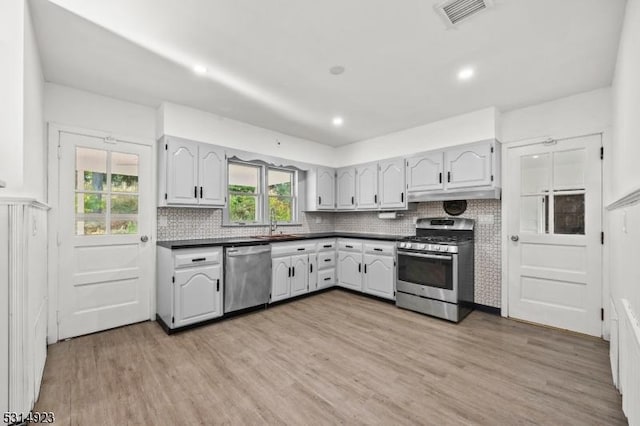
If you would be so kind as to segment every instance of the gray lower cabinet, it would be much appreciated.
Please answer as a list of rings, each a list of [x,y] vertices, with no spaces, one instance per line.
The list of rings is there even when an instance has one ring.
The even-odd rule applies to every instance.
[[[395,261],[393,257],[389,256],[382,256],[370,254],[364,254],[364,269],[363,292],[385,298],[390,299],[394,299],[395,293],[394,289],[395,285]]]
[[[379,241],[362,241],[343,239],[338,239],[338,285],[351,289],[393,300],[395,296],[395,280],[396,274],[395,243]]]
[[[301,295],[309,292],[310,270],[309,255],[315,255],[315,243],[302,242],[304,243],[280,243],[272,244],[272,288],[270,302],[274,302]]]
[[[157,314],[170,329],[177,328],[222,316],[223,312],[223,283],[222,248],[214,247],[183,249],[170,249],[158,246],[157,253],[158,260],[157,265]]]

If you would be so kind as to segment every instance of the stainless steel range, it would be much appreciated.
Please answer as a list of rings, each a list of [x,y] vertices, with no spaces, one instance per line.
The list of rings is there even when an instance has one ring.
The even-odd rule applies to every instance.
[[[474,287],[474,221],[470,219],[456,218],[423,218],[416,222],[416,237],[408,237],[397,243],[397,255],[398,263],[396,285],[396,306],[434,316],[458,323],[473,309]]]

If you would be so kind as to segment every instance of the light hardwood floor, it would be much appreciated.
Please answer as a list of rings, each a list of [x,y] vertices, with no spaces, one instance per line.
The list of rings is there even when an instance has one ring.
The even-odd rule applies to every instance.
[[[154,322],[142,323],[50,345],[40,397],[35,411],[55,411],[57,424],[92,425],[300,424],[431,424],[436,425],[461,424],[513,425],[517,424],[584,425],[626,424],[619,395],[612,384],[605,341],[525,324],[476,311],[457,325],[400,309],[387,303],[336,290],[170,336]]]

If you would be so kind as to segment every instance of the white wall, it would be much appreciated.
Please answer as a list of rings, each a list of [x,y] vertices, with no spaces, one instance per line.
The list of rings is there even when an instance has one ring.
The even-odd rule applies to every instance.
[[[334,148],[326,145],[280,133],[199,110],[171,103],[164,103],[159,112],[157,138],[164,134],[180,137],[251,152],[303,162],[331,166],[333,165],[335,156]]]
[[[492,139],[498,136],[496,125],[498,113],[494,107],[481,110],[445,119],[409,129],[339,147],[335,150],[333,166],[338,167],[416,153],[418,152],[487,139]]]
[[[611,126],[612,122],[611,99],[611,88],[607,87],[566,97],[543,103],[514,110],[503,112],[501,116],[501,142],[506,143],[537,138],[544,138],[548,137],[557,138],[569,137],[601,132]]]
[[[142,138],[155,141],[155,112],[153,108],[115,99],[68,87],[51,83],[46,83],[44,97],[44,113],[46,122],[108,132],[117,135]]]

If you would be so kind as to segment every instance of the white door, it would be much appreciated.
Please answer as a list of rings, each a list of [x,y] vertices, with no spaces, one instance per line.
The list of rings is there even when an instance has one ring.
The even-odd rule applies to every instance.
[[[272,259],[272,289],[271,300],[272,302],[285,299],[290,297],[290,286],[291,266],[290,257],[285,257],[283,258],[276,258]]]
[[[407,190],[411,192],[438,190],[443,189],[443,173],[444,169],[443,156],[443,152],[437,152],[432,154],[426,154],[418,157],[408,158],[406,166],[407,183],[408,187]]]
[[[366,254],[364,257],[364,275],[363,292],[390,299],[394,299],[394,287],[395,275],[394,258],[387,256],[378,256]]]
[[[359,209],[378,208],[377,190],[378,176],[377,163],[363,166],[357,168],[356,177],[356,186],[357,208]]]
[[[152,230],[152,218],[155,213],[152,191],[151,147],[121,141],[107,140],[98,137],[60,132],[59,181],[59,290],[59,338],[63,339],[149,319],[151,284],[154,255],[153,242],[149,240]]]
[[[405,197],[405,168],[403,159],[395,159],[381,162],[379,166],[379,182],[378,186],[379,198],[379,204],[380,208],[402,208],[406,206]]]
[[[222,316],[221,277],[221,265],[213,265],[215,266],[182,269],[175,272],[174,299],[175,327],[179,327],[217,317]]]
[[[447,150],[445,154],[446,188],[453,188],[483,186],[490,185],[492,181],[492,144],[488,142],[460,148],[455,148]]]
[[[539,144],[509,149],[506,179],[508,219],[508,312],[511,317],[597,336],[601,336],[601,269],[602,253],[600,237],[601,233],[601,163],[600,156],[601,136],[590,136],[561,140],[551,145]]]
[[[167,203],[172,204],[198,204],[199,193],[198,182],[198,143],[184,140],[169,138],[167,142],[168,157],[167,176]]]
[[[333,169],[319,167],[317,173],[317,189],[318,203],[317,208],[320,209],[330,210],[335,208],[335,173]]]
[[[355,209],[355,168],[345,168],[337,170],[337,209]]]
[[[297,255],[291,257],[292,276],[291,277],[291,296],[297,296],[308,292],[308,255]]]
[[[362,255],[358,253],[348,252],[338,252],[338,275],[339,285],[360,291],[362,290]]]
[[[226,193],[227,187],[226,183],[227,171],[225,153],[221,150],[209,146],[205,144],[200,144],[198,151],[199,159],[198,163],[199,185],[199,205],[225,206],[226,202]]]

